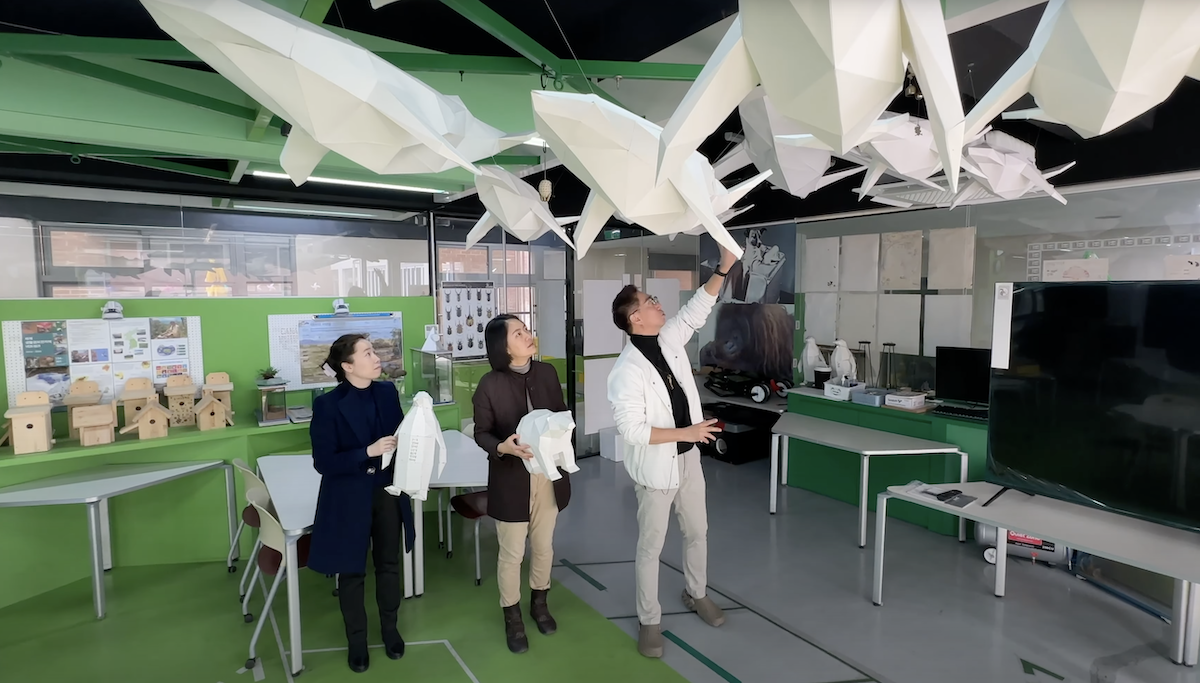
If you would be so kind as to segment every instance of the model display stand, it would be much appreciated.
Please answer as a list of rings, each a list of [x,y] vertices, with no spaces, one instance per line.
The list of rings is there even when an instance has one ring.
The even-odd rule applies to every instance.
[[[189,376],[185,375],[174,375],[167,378],[166,384],[163,393],[167,400],[171,427],[190,426],[196,424],[196,414],[194,410],[196,398],[196,388]]]
[[[126,412],[127,425],[120,430],[121,435],[135,430],[138,432],[139,441],[167,437],[169,430],[171,412],[155,401],[141,408],[132,422],[128,421],[130,413]]]
[[[450,351],[426,351],[422,349],[411,349],[414,366],[417,373],[414,383],[414,391],[419,392],[424,391],[429,395],[434,405],[441,405],[453,403],[453,373],[454,353]]]
[[[117,399],[119,404],[123,407],[125,425],[129,426],[136,423],[140,414],[150,405],[157,405],[161,408],[158,399],[158,395],[150,378],[140,377],[128,379],[124,389]],[[123,429],[121,433],[126,433]]]
[[[276,384],[274,385],[262,385],[258,387],[260,394],[260,408],[256,411],[259,427],[265,427],[286,424],[290,423],[287,404],[287,384]]]
[[[49,451],[53,445],[50,398],[48,392],[24,392],[17,395],[16,406],[8,409],[3,416],[10,421],[10,430],[15,456]]]
[[[78,406],[71,409],[75,426],[79,432],[79,439],[82,446],[87,447],[103,445],[112,443],[115,437],[114,432],[116,425],[116,409],[114,403],[109,404]]]
[[[226,405],[210,394],[206,394],[199,403],[194,406],[193,413],[200,431],[206,431],[223,428],[233,425],[232,413]]]
[[[202,394],[206,396],[210,395],[223,404],[232,416],[233,410],[231,395],[234,387],[227,372],[214,372],[206,374],[205,383],[202,387]]]
[[[97,382],[89,380],[78,380],[72,384],[62,402],[67,409],[68,415],[68,439],[80,439],[80,432],[75,423],[78,408],[99,405],[103,397]]]

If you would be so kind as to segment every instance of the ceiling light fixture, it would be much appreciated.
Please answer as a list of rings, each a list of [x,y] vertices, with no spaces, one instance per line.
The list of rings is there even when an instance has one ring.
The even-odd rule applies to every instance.
[[[301,207],[282,207],[245,204],[234,202],[230,208],[238,210],[305,215],[346,217],[353,218],[379,218],[378,214],[347,211],[326,210],[318,209],[309,209]]]
[[[445,190],[430,188],[382,183],[311,176],[306,181],[311,182],[357,187],[434,194],[446,194]],[[251,173],[252,176],[274,179],[289,180],[289,176],[283,173],[256,170]]]

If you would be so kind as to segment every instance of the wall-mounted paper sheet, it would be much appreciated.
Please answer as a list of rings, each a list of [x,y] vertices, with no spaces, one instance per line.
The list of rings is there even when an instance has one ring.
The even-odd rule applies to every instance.
[[[680,281],[675,278],[647,278],[646,283],[646,292],[651,295],[657,297],[667,319],[671,318],[677,314],[680,306]]]
[[[615,426],[612,408],[607,395],[607,385],[608,377],[618,358],[584,359],[584,394],[583,411],[584,417],[583,434],[594,434],[605,428]]]
[[[543,252],[543,279],[550,280],[564,280],[566,276],[566,256],[565,251],[557,249],[548,249]]]
[[[839,292],[874,292],[878,290],[879,274],[880,236],[875,234],[845,236],[841,237],[841,260],[839,273],[840,279]]]
[[[877,319],[878,296],[874,294],[839,294],[837,326],[836,330],[837,338],[844,340],[851,349],[858,349],[860,341],[870,341],[874,345],[877,335],[876,323]]]
[[[1107,281],[1109,277],[1109,260],[1105,258],[1097,258],[1093,259],[1063,259],[1042,261],[1042,281],[1049,282]]]
[[[838,284],[840,240],[837,236],[830,238],[808,239],[804,240],[804,262],[801,276],[803,292],[838,292]]]
[[[921,296],[914,294],[880,295],[878,307],[878,329],[877,334],[880,345],[887,343],[896,343],[895,352],[905,354],[917,354],[919,350]]]
[[[922,269],[922,255],[923,239],[921,230],[901,232],[885,233],[881,235],[880,255],[881,263],[881,280],[880,289],[885,290],[915,290],[920,288]]]
[[[820,344],[832,344],[835,340],[836,336],[838,309],[838,295],[834,293],[812,293],[805,294],[804,329],[804,337],[812,337]]]
[[[1167,255],[1165,258],[1165,279],[1170,280],[1195,280],[1200,279],[1200,256],[1194,255]]]
[[[1015,289],[1014,283],[997,283],[995,287],[995,295],[993,309],[992,354],[991,367],[999,369],[1009,369],[1009,364],[1011,340],[1011,319]]]
[[[935,290],[948,289],[971,289],[973,285],[975,246],[975,227],[931,230],[930,234],[928,287]]]
[[[936,356],[937,346],[954,347],[970,347],[972,311],[972,295],[932,295],[925,298],[925,320],[923,354],[931,357]]]
[[[615,326],[612,317],[612,302],[624,285],[621,280],[585,280],[583,284],[584,356],[595,356],[621,353],[624,341],[624,333]]]

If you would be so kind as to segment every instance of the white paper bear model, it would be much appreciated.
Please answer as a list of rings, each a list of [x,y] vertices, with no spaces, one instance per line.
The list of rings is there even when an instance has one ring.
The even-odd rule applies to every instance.
[[[431,397],[425,392],[420,392],[415,395],[411,408],[396,431],[397,444],[393,484],[384,489],[394,497],[406,493],[414,499],[423,501],[427,499],[429,484],[435,470],[439,476],[445,467],[447,450],[439,424],[433,410]]]
[[[572,439],[575,424],[570,411],[554,412],[544,409],[538,409],[529,413],[522,418],[517,428],[518,438],[521,444],[529,446],[535,457],[524,461],[527,470],[532,474],[542,474],[552,481],[561,479],[559,468],[569,473],[577,472],[580,468],[576,465]]]

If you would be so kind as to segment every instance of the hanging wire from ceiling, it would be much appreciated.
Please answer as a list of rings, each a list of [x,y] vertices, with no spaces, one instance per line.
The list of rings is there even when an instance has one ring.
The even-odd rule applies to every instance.
[[[23,30],[50,35],[65,35],[59,32],[33,27],[11,22],[0,20],[0,25],[2,25]]]
[[[591,80],[584,71],[578,59],[572,46],[566,36],[554,12],[549,3],[549,0],[543,0],[548,12],[551,17],[570,53],[572,58],[583,77],[587,83],[588,87],[592,94],[596,94],[592,84]]]

